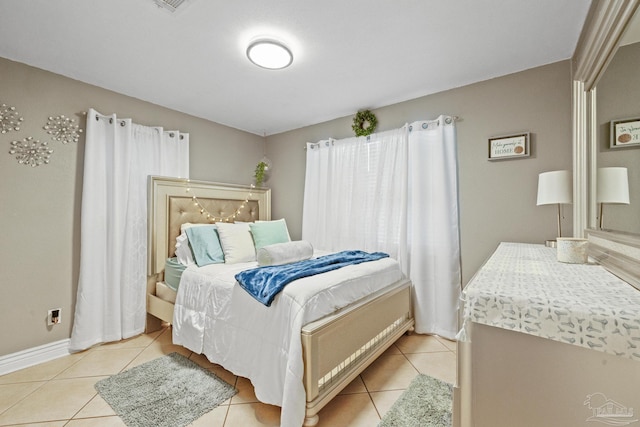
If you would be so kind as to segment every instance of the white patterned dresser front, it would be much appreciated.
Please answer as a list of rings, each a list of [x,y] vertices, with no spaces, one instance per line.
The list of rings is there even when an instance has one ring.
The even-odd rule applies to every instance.
[[[465,288],[462,299],[463,326],[458,336],[458,379],[455,391],[455,424],[461,426],[549,426],[612,425],[640,425],[640,294],[638,290],[596,264],[567,264],[556,261],[556,249],[534,244],[502,243]]]

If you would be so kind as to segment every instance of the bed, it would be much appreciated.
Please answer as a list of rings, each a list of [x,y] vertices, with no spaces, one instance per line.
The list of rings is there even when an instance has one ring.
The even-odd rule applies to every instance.
[[[173,324],[173,342],[207,357],[235,374],[250,379],[260,402],[282,406],[281,426],[316,425],[319,411],[324,406],[403,334],[413,329],[410,282],[402,276],[394,260],[384,258],[297,280],[289,285],[267,306],[259,303],[234,281],[235,274],[258,265],[255,261],[241,262],[229,265],[213,264],[202,267],[189,266],[184,270],[177,294],[166,291],[164,271],[167,260],[175,255],[175,244],[184,223],[271,222],[270,189],[160,177],[149,177],[149,242],[147,300],[147,331],[157,330],[165,322]]]

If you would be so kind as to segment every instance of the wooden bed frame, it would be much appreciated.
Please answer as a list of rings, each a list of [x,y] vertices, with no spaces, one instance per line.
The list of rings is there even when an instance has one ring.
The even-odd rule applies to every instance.
[[[411,306],[411,283],[404,279],[395,284],[335,313],[304,326],[301,333],[304,363],[304,384],[306,392],[306,417],[304,425],[315,425],[318,421],[318,412],[335,396],[404,333],[413,330],[414,321]],[[271,220],[270,189],[259,189],[243,186],[153,176],[149,178],[148,195],[148,236],[149,244],[147,294],[147,332],[159,329],[164,322],[171,323],[173,319],[173,304],[156,296],[156,283],[162,281],[166,258],[173,256],[175,238],[180,234],[180,224],[187,222],[196,223],[211,222],[200,210],[225,218],[237,212],[235,221]],[[200,205],[193,202],[194,195]]]

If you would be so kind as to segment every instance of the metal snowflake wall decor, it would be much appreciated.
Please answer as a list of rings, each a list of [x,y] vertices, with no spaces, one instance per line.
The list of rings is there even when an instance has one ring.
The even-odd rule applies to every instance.
[[[53,117],[49,117],[47,123],[44,127],[48,134],[52,135],[52,139],[66,144],[70,142],[78,142],[82,129],[79,129],[79,126],[75,124],[75,119],[72,119],[63,115]]]
[[[0,104],[0,133],[4,134],[10,131],[18,131],[20,128],[20,124],[23,120],[13,106],[8,106],[5,104]]]
[[[32,137],[28,137],[20,141],[12,141],[9,153],[16,155],[16,159],[21,164],[34,167],[44,164],[48,164],[50,156],[54,151],[48,147],[48,143],[37,140],[34,141]]]

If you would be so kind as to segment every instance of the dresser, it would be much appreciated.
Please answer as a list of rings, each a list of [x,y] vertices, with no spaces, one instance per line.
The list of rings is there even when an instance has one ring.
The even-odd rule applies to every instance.
[[[465,288],[462,295],[462,327],[458,335],[458,377],[454,393],[454,425],[460,426],[488,427],[614,425],[640,425],[640,291],[597,264],[567,264],[556,261],[556,249],[534,244],[502,243]]]

